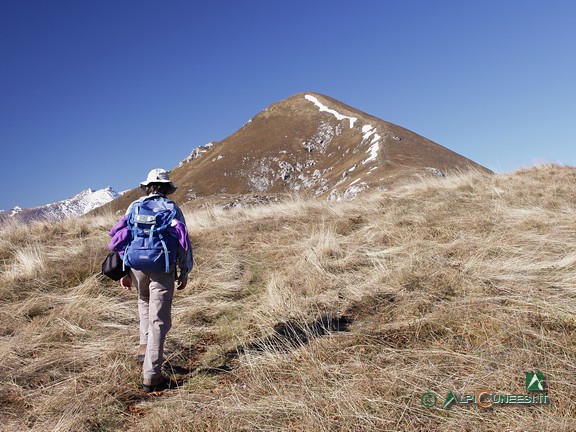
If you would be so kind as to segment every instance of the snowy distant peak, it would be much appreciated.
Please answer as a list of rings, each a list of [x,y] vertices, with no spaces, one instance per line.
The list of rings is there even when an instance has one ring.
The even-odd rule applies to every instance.
[[[8,217],[16,219],[23,222],[28,222],[34,220],[59,220],[81,216],[117,198],[121,195],[111,187],[95,190],[88,188],[82,191],[73,197],[68,199],[45,205],[31,208],[23,209],[17,206],[8,212],[6,212]]]
[[[16,206],[9,212],[9,216],[12,217],[17,214],[21,212],[23,210],[20,207]]]
[[[96,191],[89,188],[83,191],[74,197],[68,200],[61,201],[62,207],[66,213],[68,213],[70,217],[87,213],[92,210],[103,205],[112,200],[119,197],[121,195],[111,187],[107,187]]]
[[[91,188],[87,188],[79,193],[80,194],[75,195],[72,199],[80,197],[89,195],[93,193],[94,192]]]

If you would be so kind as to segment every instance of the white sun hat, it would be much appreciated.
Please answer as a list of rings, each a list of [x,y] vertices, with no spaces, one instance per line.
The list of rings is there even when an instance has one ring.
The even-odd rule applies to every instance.
[[[149,172],[146,180],[140,183],[140,187],[144,188],[149,185],[155,183],[164,183],[169,185],[170,189],[167,194],[173,193],[177,188],[169,178],[168,172],[164,169],[160,168],[155,168],[157,169],[153,169]]]

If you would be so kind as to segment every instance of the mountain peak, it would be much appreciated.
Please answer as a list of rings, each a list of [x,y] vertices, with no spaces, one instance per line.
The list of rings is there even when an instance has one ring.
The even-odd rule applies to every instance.
[[[328,96],[313,92],[302,92],[268,106],[233,134],[223,140],[198,147],[171,172],[171,178],[179,187],[174,196],[175,200],[184,203],[203,197],[260,194],[302,193],[327,199],[349,199],[369,189],[385,189],[426,176],[444,176],[452,172],[473,168],[484,171],[489,171],[472,161],[413,132],[363,112]],[[115,202],[115,209],[126,208],[130,199],[135,199],[138,194],[136,189]]]
[[[83,190],[79,193],[77,194],[72,198],[75,198],[90,195],[94,193],[95,192],[91,189],[93,188],[87,188]]]
[[[7,212],[0,212],[0,222],[4,219],[9,218],[23,222],[29,222],[35,220],[60,220],[80,216],[89,212],[107,203],[120,196],[112,187],[108,187],[98,190],[87,188],[71,198],[53,203],[48,204],[31,208],[23,209],[18,206]]]

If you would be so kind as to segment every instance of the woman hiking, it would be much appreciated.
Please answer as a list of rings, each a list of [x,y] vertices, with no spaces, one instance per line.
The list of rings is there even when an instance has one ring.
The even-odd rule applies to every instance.
[[[120,285],[126,289],[136,288],[138,295],[138,309],[140,321],[140,343],[137,360],[143,365],[143,388],[145,392],[159,391],[170,387],[171,382],[161,374],[166,336],[172,325],[171,312],[174,290],[181,290],[186,287],[189,273],[193,265],[192,251],[184,217],[179,207],[166,197],[174,192],[177,188],[170,179],[166,170],[158,168],[150,171],[146,180],[140,183],[140,187],[145,190],[146,195],[130,204],[123,219],[119,223],[126,231],[119,237],[128,239],[121,245],[116,245],[115,249],[123,253],[124,264],[130,268],[129,273],[120,280]]]

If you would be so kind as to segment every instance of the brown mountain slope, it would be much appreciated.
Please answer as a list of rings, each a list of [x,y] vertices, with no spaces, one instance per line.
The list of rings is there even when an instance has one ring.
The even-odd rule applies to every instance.
[[[171,177],[179,187],[173,198],[182,204],[198,198],[218,195],[299,193],[336,199],[353,197],[363,190],[388,188],[423,175],[441,175],[471,168],[488,171],[480,165],[404,128],[387,122],[353,108],[329,97],[314,93],[299,93],[287,99],[269,106],[236,132],[224,140],[197,149],[178,167],[172,170]],[[114,210],[125,208],[130,201],[141,195],[141,191],[133,190],[111,204]]]

